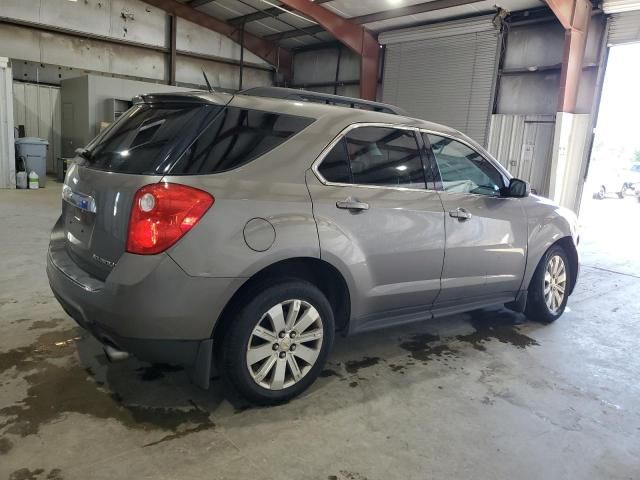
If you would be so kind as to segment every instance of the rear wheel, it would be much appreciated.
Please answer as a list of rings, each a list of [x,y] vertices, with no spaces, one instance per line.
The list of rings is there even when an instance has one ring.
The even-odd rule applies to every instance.
[[[525,313],[529,319],[546,323],[551,323],[561,316],[565,309],[570,289],[570,283],[571,279],[568,258],[563,248],[557,244],[549,249],[540,262],[536,270],[529,286],[527,302]]]
[[[604,186],[601,186],[599,190],[594,194],[594,198],[597,199],[601,200],[605,198],[606,194],[606,190]]]
[[[626,193],[626,191],[628,187],[626,183],[621,187],[620,193],[619,191],[618,193],[618,197],[621,199],[623,199]]]
[[[334,330],[334,320],[331,306],[322,292],[312,284],[301,281],[289,281],[268,287],[251,299],[241,310],[230,326],[223,343],[222,358],[222,375],[245,398],[255,404],[273,404],[285,402],[301,393],[312,384],[322,370],[333,342]]]

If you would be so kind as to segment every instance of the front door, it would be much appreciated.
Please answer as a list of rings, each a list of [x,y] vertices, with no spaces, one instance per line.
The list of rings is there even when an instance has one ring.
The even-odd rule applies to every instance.
[[[438,193],[426,189],[424,170],[414,130],[372,126],[363,126],[352,129],[337,142],[316,168],[317,176],[308,171],[307,181],[313,203],[314,215],[317,223],[322,257],[343,268],[351,276],[353,329],[365,329],[399,321],[426,317],[433,302],[439,292],[444,253],[443,209]]]
[[[447,137],[424,133],[425,142],[430,144],[440,177],[441,197],[445,213],[445,227],[446,237],[445,258],[442,276],[442,290],[436,301],[436,308],[461,309],[466,304],[512,301],[519,290],[525,267],[527,239],[527,221],[520,199],[500,197],[500,189],[505,187],[507,179],[495,166],[469,145]]]

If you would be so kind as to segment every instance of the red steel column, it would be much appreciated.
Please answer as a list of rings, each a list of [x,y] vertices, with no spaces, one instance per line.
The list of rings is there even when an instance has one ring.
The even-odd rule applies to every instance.
[[[334,36],[342,43],[361,56],[360,73],[360,97],[367,100],[376,100],[378,77],[380,47],[374,35],[363,27],[352,22],[319,5],[308,0],[279,0],[285,5],[313,19],[323,28]]]
[[[575,112],[578,89],[582,68],[587,34],[591,13],[591,4],[586,0],[545,0],[565,29],[565,37],[563,61],[561,71],[560,88],[558,104],[558,112]]]

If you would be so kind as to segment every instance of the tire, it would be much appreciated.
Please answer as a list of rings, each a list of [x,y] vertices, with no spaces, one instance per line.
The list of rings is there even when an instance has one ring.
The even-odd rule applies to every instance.
[[[593,197],[599,200],[603,200],[605,198],[606,194],[606,189],[603,187],[601,187],[598,192],[596,192]]]
[[[554,244],[545,254],[538,265],[529,286],[525,315],[531,320],[547,324],[556,320],[561,316],[565,309],[568,297],[568,293],[571,289],[571,277],[570,266],[567,255],[562,247]],[[553,296],[553,290],[559,294],[561,288],[563,288],[561,299],[548,297],[547,291]],[[554,283],[552,279],[557,264],[558,273]],[[564,270],[564,283],[561,283],[562,277],[561,270]],[[561,263],[557,259],[561,259]]]
[[[305,281],[288,280],[258,290],[240,310],[224,336],[221,354],[221,372],[224,379],[243,397],[253,404],[268,405],[283,403],[299,395],[313,383],[323,369],[333,343],[335,329],[332,309],[326,297],[316,286]],[[288,316],[298,306],[297,314],[291,324],[287,325]],[[297,332],[294,325],[299,325],[302,331]],[[300,335],[304,335],[307,340],[299,341]]]
[[[621,189],[617,194],[619,198],[620,199],[624,199],[625,194],[627,189],[627,184],[624,184]]]

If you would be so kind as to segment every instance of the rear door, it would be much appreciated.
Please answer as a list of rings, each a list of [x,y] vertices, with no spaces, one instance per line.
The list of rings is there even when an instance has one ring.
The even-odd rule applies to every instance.
[[[524,274],[527,240],[527,220],[520,199],[500,197],[500,189],[505,187],[507,179],[499,170],[470,145],[448,137],[431,134],[423,134],[425,142],[430,146],[440,178],[438,184],[445,213],[446,251],[442,277],[442,289],[434,307],[459,309],[468,304],[507,301],[517,294]]]
[[[197,134],[221,110],[221,106],[198,103],[180,104],[166,103],[162,104],[138,104],[121,116],[119,120],[104,133],[89,144],[83,154],[68,171],[63,188],[62,220],[67,251],[79,266],[97,278],[105,279],[126,248],[129,217],[133,197],[140,187],[160,181],[164,175]]]
[[[322,257],[342,266],[352,278],[352,288],[354,329],[367,329],[386,322],[394,322],[393,315],[405,315],[408,321],[412,315],[426,315],[440,288],[440,277],[444,254],[443,210],[437,191],[426,189],[425,169],[421,157],[417,138],[413,130],[367,125],[355,126],[337,141],[315,168],[316,176],[309,171],[307,179],[318,229]]]

